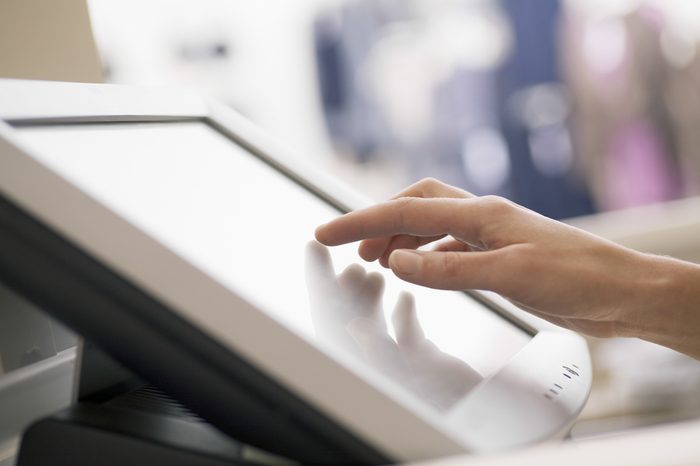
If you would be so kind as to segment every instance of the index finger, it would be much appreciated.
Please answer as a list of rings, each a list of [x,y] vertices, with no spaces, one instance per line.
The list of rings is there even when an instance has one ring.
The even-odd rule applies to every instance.
[[[404,198],[388,201],[363,209],[349,213],[317,228],[315,234],[318,241],[329,246],[334,246],[366,239],[403,234],[426,237],[448,234],[467,241],[479,239],[480,222],[474,211],[478,198],[457,199],[449,198]]]
[[[433,241],[433,239],[423,237],[419,239],[406,235],[401,235],[397,236],[389,236],[363,240],[358,249],[360,256],[366,260],[371,261],[375,260],[379,258],[382,265],[386,266],[386,262],[392,246],[414,248]],[[466,191],[444,183],[434,178],[425,178],[411,185],[391,198],[393,200],[405,197],[434,198],[472,198],[474,195]]]

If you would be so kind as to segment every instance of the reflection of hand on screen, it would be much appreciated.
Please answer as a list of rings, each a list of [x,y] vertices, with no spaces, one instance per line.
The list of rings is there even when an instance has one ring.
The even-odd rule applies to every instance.
[[[401,367],[400,371],[394,369],[393,374],[404,379],[399,381],[404,383],[425,400],[440,409],[446,410],[460,399],[477,384],[482,380],[481,375],[462,360],[443,352],[432,342],[426,338],[416,315],[414,298],[410,293],[404,292],[400,295],[391,317],[396,335],[396,341],[373,322],[364,318],[357,318],[348,324],[348,330],[361,348],[366,360],[380,369],[390,373],[392,367]]]
[[[314,241],[308,244],[306,250],[306,281],[309,298],[311,315],[316,335],[319,339],[327,341],[355,354],[360,355],[357,345],[346,329],[347,324],[355,318],[364,317],[380,322],[386,327],[382,310],[382,299],[384,284],[383,276],[376,272],[368,274],[362,266],[355,264],[348,267],[340,274],[336,276],[328,248]]]
[[[416,315],[413,296],[405,292],[400,295],[392,315],[392,320],[396,335],[396,341],[388,334],[382,303],[384,278],[376,272],[367,273],[360,265],[352,264],[336,277],[328,249],[316,242],[310,242],[306,251],[306,271],[312,319],[317,336],[357,355],[380,371],[413,391],[419,396],[440,409],[447,409],[482,380],[481,375],[463,361],[443,352],[425,336]]]

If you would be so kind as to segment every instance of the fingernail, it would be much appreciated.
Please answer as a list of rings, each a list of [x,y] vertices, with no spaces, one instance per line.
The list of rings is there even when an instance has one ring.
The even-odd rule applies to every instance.
[[[389,261],[391,268],[402,274],[415,274],[420,270],[422,258],[419,254],[403,250],[395,250],[391,255]]]

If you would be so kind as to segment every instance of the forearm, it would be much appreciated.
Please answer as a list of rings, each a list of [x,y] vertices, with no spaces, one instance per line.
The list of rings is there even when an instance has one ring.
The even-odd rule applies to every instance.
[[[625,309],[619,332],[621,336],[636,337],[668,347],[700,360],[700,266],[666,257],[650,255],[641,255],[642,266],[646,271],[645,278],[634,284],[638,290],[635,299],[630,300],[629,305]]]

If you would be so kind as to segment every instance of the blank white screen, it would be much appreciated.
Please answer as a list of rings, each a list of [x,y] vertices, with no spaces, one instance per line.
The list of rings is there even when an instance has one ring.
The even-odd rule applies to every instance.
[[[387,360],[377,361],[377,354],[392,345],[395,337],[391,313],[400,291],[407,290],[415,296],[418,321],[427,339],[448,356],[465,362],[485,378],[493,373],[529,341],[530,336],[462,293],[424,289],[402,282],[375,264],[360,264],[368,271],[377,271],[385,276],[385,289],[380,303],[387,326],[387,339],[378,342],[360,326],[360,333],[355,329],[350,338],[318,334],[326,331],[343,333],[343,327],[314,324],[310,310],[309,263],[307,245],[312,240],[314,228],[340,214],[336,209],[264,163],[216,130],[201,122],[169,122],[72,125],[20,128],[20,134],[35,151],[35,156],[63,176],[220,282],[246,295],[289,328],[309,339],[322,338],[325,344],[338,342],[338,346],[358,345],[357,356],[370,362],[374,371],[397,379]],[[434,394],[447,388],[424,368],[441,364],[443,360],[415,363],[414,357],[406,368],[413,372],[410,391],[438,409],[448,409],[456,400],[454,395]],[[359,261],[354,244],[331,249],[331,256],[336,275]],[[352,295],[358,300],[328,303],[329,320],[349,307],[363,306],[362,296]],[[397,355],[406,355],[400,347]]]

